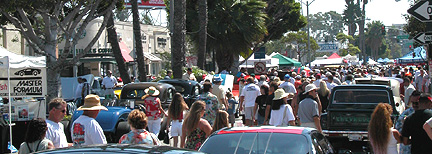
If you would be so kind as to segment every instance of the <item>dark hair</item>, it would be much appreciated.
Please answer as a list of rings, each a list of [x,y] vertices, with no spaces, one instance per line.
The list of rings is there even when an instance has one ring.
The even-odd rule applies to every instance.
[[[281,105],[285,104],[284,100],[282,99],[278,99],[280,100],[273,100],[272,102],[271,109],[274,110],[279,110]]]
[[[327,78],[329,79],[327,80],[333,80],[334,79],[333,75],[329,75]]]
[[[187,68],[187,71],[191,71],[192,73],[192,68]]]
[[[128,120],[129,125],[136,129],[145,129],[147,126],[147,119],[148,119],[145,113],[137,109],[135,109],[129,113]]]
[[[431,94],[427,93],[423,93],[420,95],[419,102],[420,103],[429,103],[432,101],[431,98],[432,100],[431,96],[432,98]]]
[[[352,80],[353,78],[354,77],[350,74],[349,73],[346,77],[346,80]]]
[[[168,73],[172,73],[171,69],[170,71],[169,69],[167,72],[168,75]]]
[[[169,105],[168,114],[169,117],[174,120],[178,120],[180,118],[180,114],[183,114],[183,112],[186,108],[187,110],[187,106],[184,100],[182,95],[179,93],[175,93],[172,100],[171,104]]]
[[[421,92],[417,90],[414,90],[411,94],[411,96],[420,96],[421,94]]]
[[[266,96],[267,95],[269,94],[269,87],[266,85],[261,85],[260,89],[263,89]]]
[[[205,92],[209,92],[212,87],[212,84],[208,82],[205,82],[203,85],[203,91]]]
[[[254,78],[253,77],[249,77],[245,80],[249,83],[254,83]]]
[[[38,118],[30,120],[28,124],[24,142],[31,143],[40,140],[41,140],[45,138],[46,131],[47,129],[47,125],[45,120],[41,118]]]
[[[54,98],[49,102],[48,107],[48,111],[50,111],[54,108],[58,108],[59,106],[63,104],[64,105],[66,105],[66,102],[61,98]]]
[[[271,87],[275,88],[274,89],[275,92],[278,88],[278,83],[275,81],[271,81],[273,82],[270,82],[269,88]]]

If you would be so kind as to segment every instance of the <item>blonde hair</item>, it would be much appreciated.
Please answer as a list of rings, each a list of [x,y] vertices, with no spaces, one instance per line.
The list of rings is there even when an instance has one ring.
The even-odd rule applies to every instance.
[[[228,114],[227,112],[223,110],[218,110],[216,114],[216,118],[212,128],[212,132],[213,132],[225,127],[228,127]]]
[[[391,118],[392,110],[393,112],[391,105],[390,105],[386,103],[379,103],[376,107],[373,113],[372,113],[368,128],[368,136],[373,149],[374,153],[379,154],[386,154],[387,152],[387,147],[391,136],[390,135],[391,130],[389,129],[391,128],[393,124]]]
[[[317,91],[319,95],[320,94],[322,96],[327,96],[330,92],[330,91],[327,87],[326,82],[322,80],[320,83],[320,87]]]
[[[206,106],[204,102],[200,100],[196,100],[192,105],[190,111],[186,117],[183,125],[187,126],[186,127],[186,134],[188,135],[197,127],[201,117],[201,112],[204,111]]]

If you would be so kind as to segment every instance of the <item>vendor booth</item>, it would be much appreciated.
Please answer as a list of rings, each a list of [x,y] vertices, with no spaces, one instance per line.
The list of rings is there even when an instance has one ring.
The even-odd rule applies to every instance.
[[[0,71],[0,97],[9,99],[9,103],[2,106],[0,112],[3,118],[9,126],[9,139],[15,147],[19,147],[25,136],[26,122],[34,118],[46,118],[46,103],[44,98],[47,93],[46,66],[45,57],[36,57],[20,55],[12,53],[0,46],[0,67],[2,71]],[[3,141],[0,141],[1,148],[0,149],[0,153],[5,150]],[[12,132],[18,132],[13,135],[12,134]],[[1,136],[5,136],[2,133]]]
[[[427,58],[426,55],[426,51],[423,46],[420,46],[411,51],[400,58],[399,57],[396,61],[397,65],[401,66],[416,65],[414,66],[422,65],[426,65]]]
[[[256,62],[265,62],[267,68],[276,67],[278,67],[279,59],[270,57],[270,56],[267,55],[266,54],[264,59],[257,59],[253,58],[255,57],[253,53],[243,64],[238,67],[242,68],[240,67],[249,68],[254,68],[255,61]],[[240,62],[246,60],[243,57],[239,56],[239,60]]]
[[[273,53],[275,54],[269,55],[273,58],[277,58],[279,61],[278,66],[279,64],[279,68],[294,67],[300,67],[301,65],[301,63],[285,56],[278,53]]]

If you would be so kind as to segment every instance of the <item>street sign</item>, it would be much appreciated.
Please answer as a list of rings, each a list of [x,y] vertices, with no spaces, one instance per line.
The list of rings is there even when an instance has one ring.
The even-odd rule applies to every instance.
[[[399,35],[398,34],[397,39],[408,39],[409,37],[409,35]]]
[[[254,59],[265,59],[265,47],[261,47],[259,50],[254,53]]]
[[[432,10],[432,0],[428,0],[424,1],[421,1],[415,4],[415,5],[408,9],[408,13],[412,15],[416,18],[422,22],[431,22]]]
[[[424,33],[420,33],[414,37],[414,40],[422,44],[428,43],[432,42],[432,32],[428,32]]]
[[[255,62],[254,65],[254,73],[257,74],[263,74],[267,73],[266,70],[266,62]]]

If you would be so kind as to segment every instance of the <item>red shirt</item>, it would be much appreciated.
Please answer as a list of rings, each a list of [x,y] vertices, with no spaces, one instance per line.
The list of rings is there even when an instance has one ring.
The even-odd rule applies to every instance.
[[[160,106],[160,99],[157,97],[148,96],[144,101],[144,104],[146,108],[146,115],[149,119],[150,120],[155,120],[159,118],[161,118],[161,111],[159,110]]]

